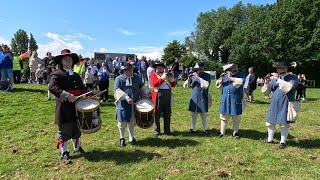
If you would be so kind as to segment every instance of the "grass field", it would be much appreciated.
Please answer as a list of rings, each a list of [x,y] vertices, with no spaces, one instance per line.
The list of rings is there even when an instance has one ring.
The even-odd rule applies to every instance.
[[[145,130],[135,127],[137,145],[128,145],[124,148],[119,147],[119,134],[115,117],[115,108],[112,102],[100,106],[103,125],[99,131],[93,134],[82,134],[82,146],[88,154],[81,155],[71,153],[73,163],[69,165],[62,165],[59,160],[60,152],[54,148],[57,142],[56,137],[57,126],[53,124],[55,101],[47,101],[47,85],[25,85],[16,85],[12,92],[0,92],[0,178],[7,179],[217,179],[221,178],[240,179],[320,179],[320,89],[307,89],[308,101],[302,103],[302,111],[297,123],[293,124],[290,131],[286,149],[280,150],[278,144],[280,138],[279,129],[275,135],[277,144],[264,144],[267,134],[265,119],[270,99],[265,100],[261,93],[259,87],[254,93],[257,101],[248,105],[241,122],[240,135],[240,140],[233,139],[231,135],[232,122],[229,122],[227,135],[220,139],[216,135],[220,127],[218,108],[220,99],[220,92],[211,86],[210,91],[213,95],[213,104],[209,112],[208,123],[210,131],[210,136],[203,136],[200,116],[197,125],[198,131],[194,134],[188,134],[191,122],[188,106],[191,89],[184,89],[180,86],[174,89],[175,99],[175,104],[172,115],[172,129],[176,136],[161,135],[158,139],[153,139],[153,128]],[[110,86],[110,97],[113,97],[113,81]],[[69,151],[72,152],[72,145],[69,141]]]

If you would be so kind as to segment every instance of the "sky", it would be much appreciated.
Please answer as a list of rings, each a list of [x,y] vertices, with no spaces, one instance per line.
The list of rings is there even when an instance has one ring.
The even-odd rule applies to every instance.
[[[144,55],[152,59],[160,58],[163,53],[163,49],[173,40],[177,40],[183,43],[185,38],[194,30],[197,17],[202,12],[206,12],[224,6],[230,8],[240,1],[233,0],[118,0],[52,0],[6,0],[2,5],[0,16],[0,43],[9,44],[15,32],[19,29],[23,29],[28,33],[32,33],[36,40],[39,47],[38,53],[40,57],[44,57],[46,52],[49,51],[54,55],[58,55],[62,49],[66,48],[85,57],[93,57],[94,52],[127,53],[133,53],[138,55],[138,57]],[[242,0],[244,4],[250,3],[259,5],[266,4],[273,4],[277,0]]]

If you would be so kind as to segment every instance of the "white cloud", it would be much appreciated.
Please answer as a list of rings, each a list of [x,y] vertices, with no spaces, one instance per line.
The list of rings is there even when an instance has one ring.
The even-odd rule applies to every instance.
[[[158,47],[154,46],[140,46],[136,47],[132,47],[127,49],[135,53],[138,57],[139,58],[141,58],[141,56],[146,56],[148,60],[149,59],[154,59],[152,60],[158,59],[160,60],[163,54],[163,47],[159,46]]]
[[[182,36],[188,34],[189,31],[185,30],[181,30],[183,31],[176,31],[168,33],[169,36]]]
[[[119,28],[118,31],[123,34],[129,36],[135,35],[138,33],[131,32],[125,29]]]
[[[38,44],[39,48],[38,51],[39,57],[44,57],[46,53],[46,52],[50,51],[53,55],[59,55],[62,49],[70,49],[71,53],[72,52],[78,53],[81,49],[82,51],[83,47],[80,41],[74,40],[72,35],[61,35],[49,32],[45,35],[52,41],[50,41],[46,44]]]
[[[100,48],[98,52],[108,52],[107,49],[103,48]]]
[[[10,40],[8,40],[5,38],[0,36],[0,45],[5,44],[9,46],[10,46]]]

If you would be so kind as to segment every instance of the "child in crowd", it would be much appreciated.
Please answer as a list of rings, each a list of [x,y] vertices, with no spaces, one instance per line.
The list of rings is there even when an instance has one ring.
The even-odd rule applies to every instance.
[[[36,75],[36,80],[38,84],[42,84],[44,75],[44,71],[45,72],[43,68],[42,69],[42,64],[38,64],[38,68],[35,73]]]
[[[95,75],[91,74],[90,70],[91,72],[91,66],[87,67],[87,72],[86,70],[84,82],[86,88],[89,88],[93,90],[93,84],[94,76]]]

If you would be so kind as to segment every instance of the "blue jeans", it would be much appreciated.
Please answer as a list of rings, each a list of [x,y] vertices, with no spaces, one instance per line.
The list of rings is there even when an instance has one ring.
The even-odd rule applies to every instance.
[[[6,81],[9,79],[11,83],[12,81],[13,83],[13,69],[7,68],[5,69],[0,69],[1,71],[1,80]]]

